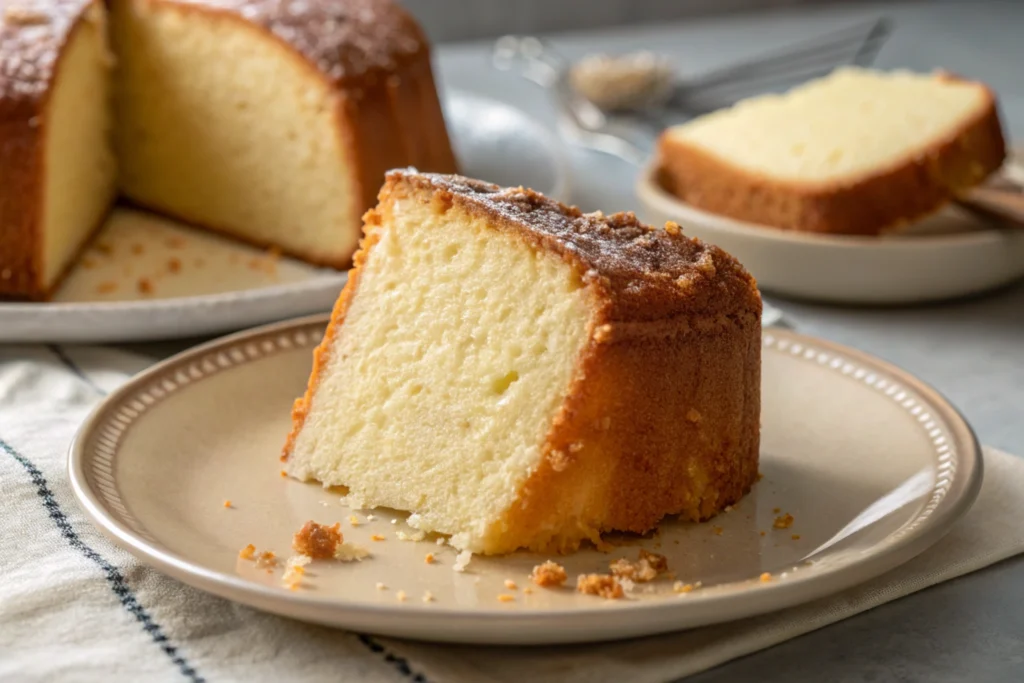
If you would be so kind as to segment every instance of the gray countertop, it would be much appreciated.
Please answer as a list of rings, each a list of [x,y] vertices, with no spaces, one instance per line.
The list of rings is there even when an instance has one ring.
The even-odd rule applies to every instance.
[[[931,589],[697,677],[695,681],[783,681],[806,680],[841,682],[894,681],[1024,681],[1024,560],[1011,560],[985,571]],[[926,69],[941,67],[989,82],[999,93],[1005,125],[1011,139],[1024,139],[1024,2],[960,2],[861,4],[727,17],[550,36],[554,44],[569,57],[593,51],[623,51],[644,48],[673,54],[681,68],[695,71],[885,13],[895,21],[895,33],[878,58],[878,66]],[[838,308],[766,297],[785,311],[798,330],[860,348],[906,368],[937,388],[962,410],[983,442],[1024,456],[1024,282],[971,300],[908,308]],[[438,72],[445,87],[470,90],[514,104],[552,127],[555,117],[543,91],[515,75],[493,70],[489,62],[490,41],[443,45],[437,49]],[[635,169],[625,163],[597,153],[572,150],[573,201],[586,210],[638,210],[632,190]]]

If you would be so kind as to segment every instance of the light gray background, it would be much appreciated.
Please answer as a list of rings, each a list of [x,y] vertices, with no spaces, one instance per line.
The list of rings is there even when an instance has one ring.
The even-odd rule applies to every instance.
[[[491,39],[466,42],[456,38],[576,27],[575,31],[549,36],[561,52],[574,57],[593,51],[659,50],[672,55],[682,70],[693,72],[884,14],[895,20],[895,33],[877,59],[880,66],[928,70],[939,66],[990,83],[999,93],[1006,130],[1012,139],[1024,140],[1024,1],[959,0],[883,3],[780,0],[467,0],[405,0],[436,40],[452,41],[436,46],[436,66],[443,86],[468,90],[514,104],[553,128],[552,107],[540,88],[516,76],[490,68]],[[694,683],[819,681],[841,683],[1024,681],[1024,559],[1017,559],[917,594],[693,678]],[[962,410],[984,442],[1024,456],[1024,282],[971,300],[904,308],[841,308],[767,298],[784,310],[798,330],[854,346],[903,366],[937,388]],[[635,169],[610,157],[573,149],[574,201],[586,210],[637,210],[632,190]],[[186,346],[187,342],[135,346],[137,350],[159,357]],[[762,8],[754,12],[725,11],[752,5]],[[710,8],[720,12],[711,18],[694,16]]]

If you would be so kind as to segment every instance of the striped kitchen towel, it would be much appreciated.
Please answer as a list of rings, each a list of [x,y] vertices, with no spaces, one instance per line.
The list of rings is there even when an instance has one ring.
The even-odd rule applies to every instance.
[[[0,552],[4,569],[0,587],[0,681],[370,681],[454,683],[635,682],[660,683],[677,679],[770,646],[1024,551],[1024,460],[987,449],[985,483],[974,509],[937,546],[893,573],[836,596],[775,614],[692,631],[612,644],[542,648],[455,647],[413,643],[313,626],[261,613],[187,587],[144,566],[106,540],[91,526],[72,498],[66,472],[66,452],[73,434],[90,409],[112,388],[157,359],[96,347],[0,347]]]

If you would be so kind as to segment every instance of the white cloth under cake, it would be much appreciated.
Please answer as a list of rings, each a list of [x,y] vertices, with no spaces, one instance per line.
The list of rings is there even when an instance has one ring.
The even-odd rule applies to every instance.
[[[685,632],[619,643],[543,648],[456,647],[406,642],[316,627],[265,614],[192,589],[142,565],[97,532],[76,505],[68,485],[66,456],[71,437],[88,412],[107,392],[156,360],[98,347],[0,347],[0,553],[3,569],[0,581],[0,681],[247,681],[370,681],[452,683],[576,683],[669,682],[781,642],[916,591],[978,569],[1024,551],[1024,459],[988,449],[984,485],[975,507],[939,544],[892,573],[835,596],[771,615]]]

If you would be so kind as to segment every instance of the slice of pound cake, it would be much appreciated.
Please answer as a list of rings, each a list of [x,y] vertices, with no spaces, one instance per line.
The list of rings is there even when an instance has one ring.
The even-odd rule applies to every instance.
[[[664,188],[698,208],[746,221],[790,230],[851,234],[876,234],[925,216],[980,182],[1001,166],[1006,152],[994,95],[987,86],[940,73],[920,74],[902,71],[887,73],[846,67],[825,78],[801,86],[785,94],[756,97],[665,131],[659,141],[659,177]]]
[[[759,448],[761,301],[754,280],[732,256],[683,234],[675,223],[658,230],[642,224],[631,214],[585,214],[524,188],[506,189],[462,177],[391,171],[379,196],[379,205],[366,214],[362,246],[315,359],[307,392],[293,407],[294,424],[282,456],[292,477],[346,487],[361,505],[412,511],[411,526],[451,535],[454,546],[488,555],[518,550],[568,551],[608,530],[647,532],[668,514],[702,521],[738,500],[756,480]]]

